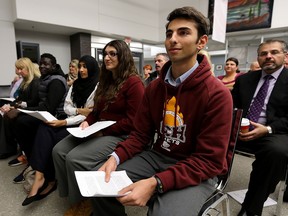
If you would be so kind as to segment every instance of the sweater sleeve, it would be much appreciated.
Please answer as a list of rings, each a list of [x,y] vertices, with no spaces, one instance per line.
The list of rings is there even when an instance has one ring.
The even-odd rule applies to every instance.
[[[149,98],[150,93],[149,92],[151,88],[147,86],[142,101],[136,113],[134,120],[134,128],[127,139],[124,141],[119,143],[115,151],[119,158],[121,163],[131,158],[145,149],[151,142],[154,137],[155,132],[156,128],[154,123],[151,117],[150,110],[151,112],[151,106]],[[161,117],[162,110],[158,116]]]
[[[64,106],[64,110],[69,116],[70,117],[66,118],[67,126],[76,125],[82,123],[86,118],[86,116],[79,114],[77,116],[76,111],[77,108],[74,104],[71,98],[71,93],[73,85],[72,85],[69,90],[68,94],[67,94]],[[94,96],[96,88],[94,90],[87,99],[85,104],[84,106],[85,108],[89,108],[93,107],[94,103]]]
[[[144,91],[145,90],[144,86],[142,82],[139,78],[132,78],[128,81],[127,86],[127,90],[125,90],[125,95],[126,113],[124,117],[119,120],[114,124],[102,130],[103,135],[112,135],[116,136],[121,135],[126,135],[130,133],[133,128],[133,123],[137,109],[138,109],[143,97]]]

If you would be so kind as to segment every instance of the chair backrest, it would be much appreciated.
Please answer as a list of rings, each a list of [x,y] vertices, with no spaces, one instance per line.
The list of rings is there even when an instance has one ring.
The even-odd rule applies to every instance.
[[[234,109],[233,112],[232,125],[230,133],[230,137],[228,145],[227,155],[226,156],[227,160],[228,170],[226,174],[219,176],[218,177],[218,184],[216,189],[206,201],[199,212],[198,215],[212,215],[211,213],[207,214],[209,210],[210,209],[214,209],[214,204],[219,202],[219,200],[226,200],[225,195],[223,192],[228,182],[230,175],[232,167],[234,156],[235,148],[240,127],[242,118],[242,114],[243,110],[241,109]],[[230,210],[225,209],[228,211]]]
[[[224,190],[228,182],[229,178],[232,168],[233,161],[234,157],[235,148],[241,123],[243,109],[236,109],[236,107],[233,111],[232,125],[230,135],[229,143],[226,157],[227,159],[228,170],[226,174],[217,177],[219,178],[218,183],[217,190],[221,190],[220,191]]]

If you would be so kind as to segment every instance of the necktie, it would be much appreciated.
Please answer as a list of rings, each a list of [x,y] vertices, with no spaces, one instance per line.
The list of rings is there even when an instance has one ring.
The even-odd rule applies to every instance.
[[[258,122],[259,117],[263,107],[265,98],[266,98],[267,93],[269,85],[269,80],[273,77],[270,75],[266,75],[264,78],[265,80],[263,84],[259,90],[251,105],[248,113],[247,118],[254,122]]]

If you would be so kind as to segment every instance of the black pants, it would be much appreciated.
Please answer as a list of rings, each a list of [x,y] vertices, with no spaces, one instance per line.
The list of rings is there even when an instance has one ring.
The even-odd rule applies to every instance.
[[[52,157],[52,151],[54,146],[61,140],[69,134],[69,133],[66,129],[66,127],[51,127],[45,124],[46,123],[41,123],[38,128],[35,138],[33,147],[30,159],[30,164],[34,170],[40,171],[40,172],[44,173],[45,178],[49,181],[51,181],[55,180],[55,170]]]
[[[14,124],[14,131],[16,138],[17,141],[22,151],[24,151],[29,163],[35,137],[39,126],[42,122],[43,121],[37,119],[37,118],[31,116],[23,113],[20,113],[17,118]]]
[[[253,141],[247,142],[243,142],[239,141],[236,146],[236,149],[242,150],[246,148],[255,154],[255,160],[252,165],[252,170],[249,183],[248,190],[246,196],[242,205],[245,209],[257,215],[261,215],[264,203],[270,194],[274,192],[276,187],[280,180],[283,180],[287,164],[288,150],[288,135],[273,134],[258,139]]]
[[[4,114],[3,118],[0,114],[0,154],[4,154],[15,153],[17,152],[17,143],[15,139],[15,135],[13,132],[13,125],[14,119],[10,119],[6,116]]]

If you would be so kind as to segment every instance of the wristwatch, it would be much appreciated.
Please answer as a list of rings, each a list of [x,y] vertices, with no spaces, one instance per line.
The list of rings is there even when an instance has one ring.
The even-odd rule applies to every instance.
[[[161,181],[160,178],[159,178],[156,176],[153,177],[155,178],[157,182],[156,191],[161,194],[163,193],[163,186]]]
[[[272,128],[270,126],[266,126],[267,129],[269,134],[272,134]]]

